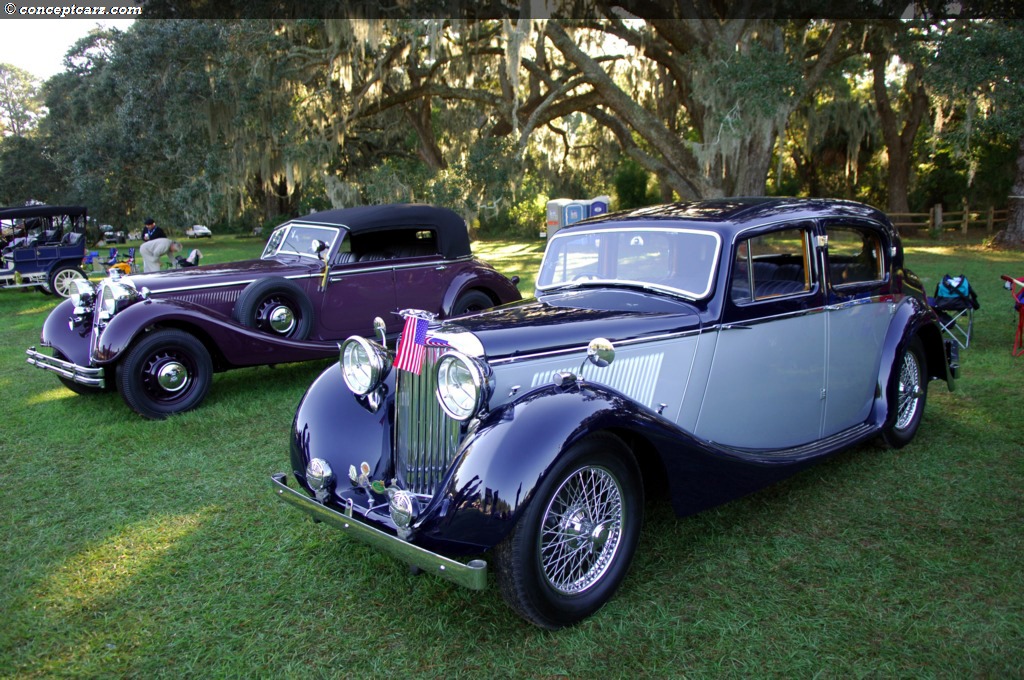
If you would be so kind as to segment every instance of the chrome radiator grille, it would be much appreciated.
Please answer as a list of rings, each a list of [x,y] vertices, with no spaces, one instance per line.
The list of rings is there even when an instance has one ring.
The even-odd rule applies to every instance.
[[[427,347],[425,360],[420,375],[405,371],[399,371],[396,402],[395,440],[396,466],[399,479],[409,491],[432,496],[456,453],[459,441],[459,423],[446,415],[438,403],[435,394],[436,386],[435,363],[445,350],[441,348]]]

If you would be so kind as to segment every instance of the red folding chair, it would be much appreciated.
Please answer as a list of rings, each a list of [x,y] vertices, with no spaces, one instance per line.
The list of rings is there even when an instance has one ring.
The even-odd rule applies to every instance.
[[[1015,278],[1005,275],[1000,276],[1005,282],[1004,287],[1011,291],[1014,301],[1014,307],[1018,317],[1013,349],[1013,356],[1019,356],[1024,354],[1024,277]]]

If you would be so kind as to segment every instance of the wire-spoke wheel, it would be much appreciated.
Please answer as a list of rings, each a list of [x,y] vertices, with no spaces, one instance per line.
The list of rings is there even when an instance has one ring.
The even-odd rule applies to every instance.
[[[617,479],[604,468],[589,466],[577,470],[559,487],[544,514],[538,545],[542,572],[549,585],[558,592],[572,594],[583,592],[604,575],[615,556],[621,542],[621,530],[623,506],[622,491]]]
[[[606,432],[592,435],[572,446],[553,467],[536,490],[534,498],[512,532],[496,549],[497,577],[505,600],[523,616],[538,626],[555,629],[574,624],[595,612],[611,598],[627,572],[638,541],[642,521],[643,491],[640,473],[631,452],[619,438]]]
[[[926,362],[920,341],[915,337],[907,345],[893,371],[888,394],[889,406],[889,415],[882,433],[884,443],[893,448],[901,448],[912,440],[920,424],[925,405],[927,392],[927,381]]]

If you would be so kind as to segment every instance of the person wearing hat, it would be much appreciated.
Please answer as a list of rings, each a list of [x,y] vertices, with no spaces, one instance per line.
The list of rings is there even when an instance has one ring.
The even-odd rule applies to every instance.
[[[150,217],[145,219],[142,240],[145,241],[167,238],[166,234],[161,228],[157,226],[153,218]]]

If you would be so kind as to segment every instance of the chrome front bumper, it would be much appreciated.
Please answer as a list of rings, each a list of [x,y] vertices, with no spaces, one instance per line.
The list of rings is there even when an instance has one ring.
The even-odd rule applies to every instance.
[[[312,516],[316,520],[322,521],[342,530],[351,537],[386,552],[402,561],[470,589],[483,591],[486,587],[487,573],[487,562],[478,559],[463,563],[427,550],[370,526],[352,515],[351,507],[343,513],[332,509],[318,502],[307,495],[288,486],[285,472],[272,475],[272,484],[279,498]]]
[[[105,373],[103,367],[95,368],[85,367],[38,352],[34,347],[30,347],[26,352],[28,364],[53,372],[62,377],[78,384],[92,387],[105,388]]]

